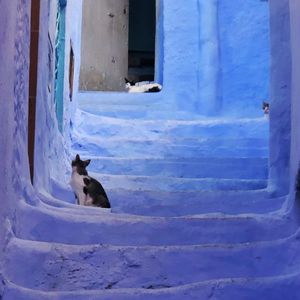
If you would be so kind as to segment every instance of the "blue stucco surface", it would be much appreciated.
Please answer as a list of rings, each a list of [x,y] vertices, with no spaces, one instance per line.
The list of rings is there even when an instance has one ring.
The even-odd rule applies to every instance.
[[[261,106],[262,101],[269,101],[270,41],[269,37],[270,33],[269,24],[269,3],[265,1],[250,0],[246,1],[242,0],[233,1],[227,0],[219,0],[219,26],[221,73],[221,79],[222,101],[224,110],[233,112],[238,111],[243,115],[257,115]]]
[[[270,133],[270,183],[271,188],[275,189],[279,193],[286,193],[289,187],[291,180],[289,177],[290,168],[291,136],[291,105],[293,105],[291,99],[291,87],[292,73],[291,56],[290,23],[288,0],[280,1],[276,0],[275,4],[270,10],[271,17],[276,16],[278,22],[274,22],[271,26],[271,33],[273,37],[271,44],[271,71],[270,82],[271,86],[270,91],[270,101],[273,108],[270,114],[270,126],[272,129]]]
[[[64,78],[64,106],[63,131],[59,131],[53,92],[54,78],[49,81],[49,38],[55,40],[56,1],[41,1],[41,22],[39,47],[34,186],[30,182],[27,152],[27,132],[30,2],[22,0],[13,0],[0,3],[0,92],[1,110],[0,154],[3,162],[4,180],[0,181],[2,204],[0,216],[1,275],[0,292],[3,300],[66,299],[132,300],[137,299],[218,299],[222,300],[241,299],[297,299],[300,286],[299,226],[298,203],[294,187],[299,165],[299,65],[299,32],[300,6],[296,0],[241,1],[236,8],[231,1],[189,1],[190,6],[171,0],[160,0],[160,44],[158,78],[164,82],[162,93],[133,95],[122,93],[78,93],[78,79],[80,59],[81,0],[66,7],[66,34],[65,71],[68,67],[71,43],[75,56],[74,98],[70,103],[68,77]],[[112,204],[112,210],[77,206],[68,182],[70,177],[70,162],[75,153],[93,160],[88,170],[104,184]],[[270,118],[263,117],[260,106],[261,98],[269,95],[271,106]],[[270,16],[270,37],[267,23]],[[267,83],[270,72],[270,88]]]

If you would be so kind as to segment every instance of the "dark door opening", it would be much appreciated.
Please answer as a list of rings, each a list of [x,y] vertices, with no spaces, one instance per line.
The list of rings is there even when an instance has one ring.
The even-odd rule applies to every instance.
[[[128,79],[135,82],[148,81],[154,81],[155,65],[155,46],[156,24],[156,0],[149,0],[145,1],[137,0],[129,0],[129,40],[128,63]]]
[[[71,102],[72,100],[73,95],[74,77],[74,72],[75,58],[73,49],[72,44],[72,42],[70,46],[69,63],[69,96]]]
[[[37,77],[38,55],[39,27],[40,5],[40,0],[32,0],[31,7],[31,22],[30,53],[30,59],[29,82],[29,101],[28,124],[28,152],[30,172],[31,181],[33,182],[34,172],[34,156],[35,134],[35,123],[36,105],[37,83]]]
[[[67,0],[58,0],[58,7],[56,25],[56,30],[55,53],[55,96],[56,112],[58,124],[58,127],[61,133],[63,130],[63,112],[64,90],[64,84],[65,50],[65,41],[66,19],[66,10]]]

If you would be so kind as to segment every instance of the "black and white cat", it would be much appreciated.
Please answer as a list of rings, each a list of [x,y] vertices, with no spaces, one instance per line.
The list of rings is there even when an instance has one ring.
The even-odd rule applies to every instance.
[[[142,82],[134,83],[133,81],[129,81],[127,78],[123,78],[125,79],[125,84],[126,90],[130,93],[144,93],[159,92],[162,90],[162,86],[161,85],[157,83],[146,82]]]
[[[263,102],[262,104],[262,108],[264,112],[265,115],[268,115],[270,110],[270,106],[268,102]]]
[[[86,161],[81,160],[79,155],[77,153],[75,160],[72,161],[72,172],[70,184],[75,194],[77,200],[77,204],[87,206],[93,206],[105,208],[110,208],[111,206],[105,191],[101,184],[95,179],[89,176],[86,168],[89,164],[91,160],[84,160]]]

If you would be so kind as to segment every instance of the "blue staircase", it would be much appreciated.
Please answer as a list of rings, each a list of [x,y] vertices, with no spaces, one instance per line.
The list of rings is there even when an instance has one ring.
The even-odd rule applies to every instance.
[[[285,207],[286,196],[276,197],[267,189],[268,171],[268,120],[264,118],[248,119],[205,118],[199,119],[165,119],[120,118],[79,110],[73,133],[73,155],[78,153],[84,158],[91,158],[90,173],[101,182],[106,189],[112,205],[112,212],[101,209],[75,206],[67,202],[62,202],[63,195],[72,200],[72,192],[64,186],[59,193],[59,184],[54,179],[52,195],[42,192],[37,196],[41,202],[37,207],[24,202],[21,210],[17,212],[17,218],[24,226],[17,232],[13,232],[7,248],[8,255],[4,267],[7,289],[4,299],[95,299],[99,300],[172,299],[202,300],[207,299],[263,299],[282,300],[288,291],[292,299],[300,299],[296,292],[300,285],[300,254],[299,250],[300,234]]]

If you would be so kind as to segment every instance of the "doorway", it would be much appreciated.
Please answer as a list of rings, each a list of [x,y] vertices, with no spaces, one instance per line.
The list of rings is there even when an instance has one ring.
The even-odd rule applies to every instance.
[[[29,80],[29,100],[28,123],[28,151],[30,174],[31,182],[33,182],[34,172],[34,151],[35,139],[36,105],[37,83],[37,77],[38,55],[39,33],[40,2],[40,0],[32,0],[31,5],[31,12],[30,45],[30,57]]]
[[[154,0],[143,1],[137,0],[129,0],[129,36],[128,59],[128,79],[134,82],[149,81],[154,81],[155,65],[155,49],[156,27],[156,1]]]

